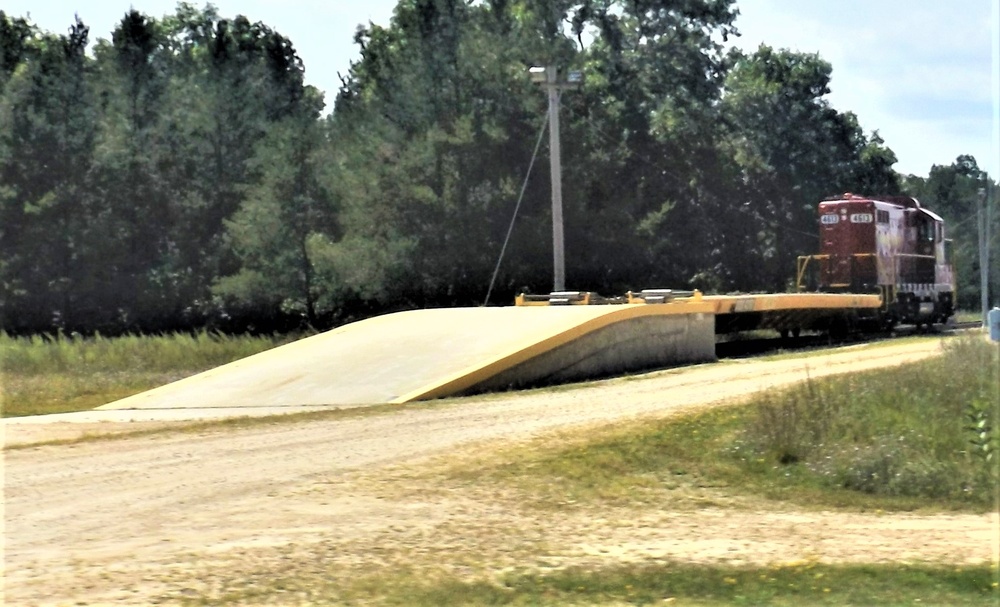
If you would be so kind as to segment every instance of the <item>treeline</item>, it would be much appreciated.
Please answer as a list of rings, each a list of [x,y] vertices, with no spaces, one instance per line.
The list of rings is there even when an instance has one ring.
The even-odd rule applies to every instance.
[[[304,84],[304,67],[291,41],[265,24],[181,3],[174,14],[156,20],[133,9],[89,53],[90,29],[78,19],[64,35],[43,32],[22,18],[0,14],[0,321],[7,331],[163,331],[205,326],[225,330],[282,330],[305,325],[321,328],[362,316],[404,308],[482,304],[545,116],[546,96],[528,80],[528,66],[554,64],[585,71],[584,85],[561,99],[568,287],[612,294],[647,287],[695,287],[710,291],[786,289],[797,255],[816,251],[815,203],[825,196],[844,192],[915,193],[954,221],[967,216],[980,175],[973,159],[962,157],[952,167],[934,167],[929,179],[901,178],[892,168],[896,156],[875,133],[866,136],[852,113],[837,112],[825,101],[832,67],[818,56],[762,47],[752,52],[724,51],[721,43],[737,34],[732,0],[583,0],[401,0],[388,27],[369,24],[355,34],[361,57],[352,64],[327,116],[322,93]],[[497,280],[492,303],[507,303],[523,286],[542,293],[551,289],[551,225],[547,163],[537,161]]]

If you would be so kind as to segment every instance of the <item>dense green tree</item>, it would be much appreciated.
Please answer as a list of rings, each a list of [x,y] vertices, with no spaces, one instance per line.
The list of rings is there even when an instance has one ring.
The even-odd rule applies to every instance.
[[[23,39],[20,63],[15,67],[0,100],[0,114],[4,127],[0,129],[0,249],[4,252],[0,278],[3,325],[8,326],[69,326],[102,316],[94,307],[93,293],[86,281],[89,269],[84,265],[94,247],[100,247],[102,237],[92,232],[86,177],[91,166],[96,126],[95,106],[86,75],[86,48],[90,29],[78,19],[64,36],[41,35]]]
[[[210,286],[221,276],[237,271],[241,261],[226,241],[224,226],[256,189],[270,187],[263,163],[252,163],[256,147],[277,126],[298,115],[314,130],[320,129],[315,100],[304,106],[303,67],[290,42],[271,28],[240,16],[222,20],[212,6],[200,10],[182,2],[174,15],[158,21],[131,9],[106,40],[99,40],[91,58],[86,53],[89,30],[78,21],[66,36],[41,35],[27,21],[0,16],[2,58],[0,153],[0,241],[3,245],[0,275],[3,286],[3,324],[10,329],[59,325],[76,329],[154,329],[183,326],[213,313]]]
[[[343,174],[345,239],[329,250],[331,262],[339,255],[353,270],[344,275],[361,298],[373,297],[384,304],[397,299],[414,305],[470,303],[484,296],[521,178],[526,170],[538,124],[540,99],[527,81],[526,62],[518,39],[522,31],[504,9],[440,0],[400,2],[389,29],[373,26],[358,32],[363,58],[353,68],[338,98],[334,119],[335,135],[341,143],[338,164]],[[523,260],[531,247],[517,247],[508,267]],[[531,232],[538,226],[530,209],[521,225]]]
[[[314,94],[313,111],[284,119],[274,125],[257,147],[249,168],[261,175],[261,179],[226,225],[229,245],[241,263],[239,271],[218,281],[213,290],[231,305],[250,308],[257,315],[268,317],[278,312],[303,319],[311,326],[317,326],[321,317],[333,311],[339,302],[335,280],[321,280],[317,278],[315,244],[337,238],[336,212],[332,195],[322,181],[321,132],[316,126],[321,100]]]
[[[584,70],[583,87],[562,92],[560,108],[568,287],[611,293],[646,287],[694,287],[713,290],[780,290],[794,273],[794,257],[816,250],[815,206],[824,196],[846,192],[915,194],[953,223],[964,305],[975,296],[974,190],[982,175],[972,158],[962,157],[951,167],[933,167],[929,178],[900,178],[892,168],[896,157],[876,132],[866,136],[852,113],[835,111],[826,100],[832,67],[818,56],[768,48],[725,54],[721,43],[737,33],[735,4],[726,0],[400,0],[389,24],[360,27],[355,38],[361,53],[342,80],[332,114],[322,117],[322,96],[304,84],[304,67],[291,41],[262,23],[181,2],[174,13],[157,20],[130,9],[88,56],[88,29],[78,20],[64,36],[41,33],[28,20],[0,15],[0,322],[9,330],[161,330],[210,323],[226,329],[327,325],[350,318],[409,307],[481,304],[523,187],[523,202],[495,284],[493,301],[506,301],[523,286],[542,292],[551,286],[551,213],[547,151],[543,145],[530,179],[524,179],[547,115],[546,93],[527,76],[530,65]]]
[[[868,141],[858,140],[863,145],[857,152],[856,168],[853,176],[854,188],[858,193],[895,195],[901,193],[901,177],[891,166],[897,162],[897,158],[894,152],[886,146],[878,131],[874,131]]]
[[[170,58],[163,53],[164,42],[162,26],[153,19],[132,10],[119,21],[110,41],[100,40],[96,47],[92,83],[101,101],[101,116],[90,181],[95,195],[95,223],[104,234],[111,237],[94,263],[106,266],[98,285],[104,294],[105,306],[120,309],[126,323],[149,327],[170,322],[185,306],[163,281],[164,259],[170,247],[170,231],[172,223],[171,196],[161,169],[164,151],[160,145],[161,117],[165,110],[164,97],[169,84]]]
[[[4,89],[7,82],[18,66],[24,62],[31,49],[31,40],[38,33],[35,27],[22,18],[12,18],[0,9],[0,94]]]
[[[395,258],[399,265],[390,298],[404,295],[416,304],[471,302],[481,295],[508,221],[505,213],[527,164],[539,120],[545,113],[545,94],[528,83],[527,67],[539,64],[586,67],[588,74],[584,90],[564,95],[564,175],[569,279],[580,288],[614,289],[644,275],[647,280],[691,277],[700,259],[682,240],[692,237],[691,217],[702,217],[691,173],[707,167],[697,156],[713,159],[710,142],[701,136],[710,128],[713,102],[719,94],[724,62],[713,32],[732,33],[732,3],[620,2],[522,2],[475,4],[425,0],[400,3],[389,28],[373,26],[358,32],[363,59],[354,66],[338,99],[335,117],[345,137],[358,137],[343,148],[355,181],[370,180],[346,198],[347,234],[360,234],[351,221],[353,201],[372,206],[384,203],[394,231],[413,249]],[[540,179],[529,187],[510,266],[518,271],[500,273],[508,296],[517,284],[548,288],[550,274],[548,189]],[[388,172],[374,166],[386,158],[354,164],[349,149],[382,144],[394,166]],[[673,200],[684,201],[668,223],[662,221]],[[584,47],[582,33],[589,28],[597,33],[593,43]],[[386,192],[386,198],[369,196],[372,191]],[[676,253],[676,259],[666,260],[665,250]]]
[[[853,114],[837,112],[824,97],[828,94],[832,66],[817,55],[776,50],[764,45],[750,55],[733,52],[734,65],[728,75],[722,109],[729,130],[725,145],[738,170],[737,181],[741,190],[730,212],[754,231],[739,230],[738,250],[729,249],[734,269],[744,279],[736,281],[736,287],[781,290],[787,286],[797,256],[817,250],[815,215],[816,204],[823,198],[848,192],[895,194],[900,184],[890,165],[896,160],[876,133],[870,141],[864,136]]]
[[[567,197],[577,207],[567,214],[570,247],[577,243],[573,258],[582,265],[577,275],[591,288],[633,289],[638,285],[707,287],[702,270],[712,261],[713,216],[720,203],[719,191],[710,184],[717,181],[719,159],[715,149],[717,108],[726,67],[719,41],[735,33],[732,2],[586,2],[574,18],[574,28],[589,27],[599,35],[581,56],[587,84],[579,94],[567,95],[567,109],[573,112],[565,140],[584,142],[571,147],[567,160]]]
[[[231,20],[221,18],[212,6],[200,11],[182,2],[175,15],[164,20],[165,50],[174,59],[170,67],[170,88],[164,97],[164,111],[159,114],[158,144],[161,150],[157,161],[166,191],[173,193],[168,206],[167,237],[161,261],[152,278],[178,301],[202,311],[213,312],[210,288],[220,277],[240,272],[242,262],[240,253],[232,248],[224,228],[258,187],[268,188],[265,163],[253,161],[261,142],[283,121],[304,116],[312,119],[312,127],[318,130],[316,99],[305,104],[304,68],[290,41],[262,23],[254,23],[241,15]]]
[[[961,155],[950,165],[933,165],[927,178],[911,175],[905,177],[902,190],[918,199],[922,205],[941,215],[946,220],[946,236],[952,240],[953,262],[957,273],[958,293],[958,304],[961,309],[976,310],[980,308],[981,280],[979,258],[978,215],[980,200],[980,191],[989,196],[995,210],[1000,189],[993,180],[980,169],[975,158],[968,155]],[[1000,260],[1000,213],[994,211],[992,218],[992,240],[991,259]],[[995,261],[991,267],[989,282],[993,289],[991,305],[995,304],[1000,282],[1000,269]]]

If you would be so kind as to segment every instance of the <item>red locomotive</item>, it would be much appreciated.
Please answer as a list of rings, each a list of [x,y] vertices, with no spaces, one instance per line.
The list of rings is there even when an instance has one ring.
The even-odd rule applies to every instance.
[[[954,274],[950,262],[950,241],[945,238],[945,226],[941,217],[922,207],[915,198],[902,196],[863,197],[847,193],[842,197],[821,202],[819,206],[820,254],[799,257],[797,282],[799,291],[881,293],[883,306],[875,320],[886,328],[898,323],[920,325],[946,321],[954,312],[955,290]]]

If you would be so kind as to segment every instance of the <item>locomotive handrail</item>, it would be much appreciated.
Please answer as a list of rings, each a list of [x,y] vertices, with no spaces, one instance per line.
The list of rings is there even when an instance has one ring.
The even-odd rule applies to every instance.
[[[796,286],[799,291],[807,290],[803,283],[804,277],[809,267],[810,261],[814,259],[818,261],[829,261],[833,256],[829,254],[818,254],[814,255],[799,256],[797,259],[797,273]],[[849,256],[843,256],[853,259],[877,257],[876,253],[856,253]],[[850,286],[846,284],[842,285],[831,285],[834,286]],[[828,275],[831,271],[828,267],[827,271]]]
[[[893,284],[881,285],[879,288],[882,299],[882,304],[881,309],[886,312],[889,310],[891,305],[896,299],[897,289],[894,278]]]
[[[797,261],[797,277],[796,284],[797,290],[801,291],[806,290],[802,283],[803,283],[803,278],[808,268],[809,263],[812,259],[823,260],[828,260],[831,256],[827,254],[818,254],[814,255],[798,256]]]

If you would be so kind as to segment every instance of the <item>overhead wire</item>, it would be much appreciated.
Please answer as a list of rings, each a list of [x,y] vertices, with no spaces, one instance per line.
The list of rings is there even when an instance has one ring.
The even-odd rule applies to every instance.
[[[489,285],[483,306],[487,306],[507,247],[512,233],[517,216],[525,194],[529,178],[536,159],[545,132],[548,125],[548,114],[546,114],[542,122],[541,126],[528,169],[524,178],[518,199],[494,270]]]

